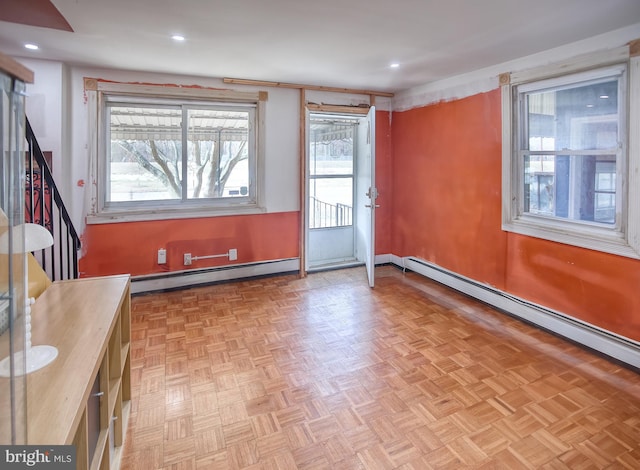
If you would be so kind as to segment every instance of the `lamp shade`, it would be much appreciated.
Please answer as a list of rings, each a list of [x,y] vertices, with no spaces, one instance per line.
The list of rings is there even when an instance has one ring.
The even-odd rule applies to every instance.
[[[13,374],[18,375],[24,375],[44,367],[53,361],[58,355],[57,348],[47,345],[31,346],[31,305],[36,300],[24,298],[26,304],[24,310],[19,308],[19,312],[24,312],[25,338],[25,347],[23,351],[16,352],[0,361],[0,377],[9,377]],[[41,225],[30,223],[26,223],[10,227],[0,235],[0,254],[18,254],[17,248],[26,253],[43,249],[53,245],[54,241],[49,231]],[[12,247],[12,252],[9,251],[9,239],[19,241]],[[24,248],[20,243],[24,238]],[[27,275],[25,272],[25,285]]]
[[[24,231],[24,240],[25,238],[24,253],[43,249],[53,245],[54,241],[50,232],[44,227],[38,224],[28,223],[27,223],[14,226],[0,235],[0,253],[5,254],[9,254],[9,233],[11,230],[11,234],[14,239],[20,239],[22,236],[22,231]]]

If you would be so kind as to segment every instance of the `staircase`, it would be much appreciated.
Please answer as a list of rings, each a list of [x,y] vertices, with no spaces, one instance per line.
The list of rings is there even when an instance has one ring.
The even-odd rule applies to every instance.
[[[54,241],[53,246],[34,253],[34,255],[52,281],[78,278],[78,253],[81,243],[52,175],[50,168],[41,150],[28,119],[26,119],[26,138],[27,142],[26,167],[25,222],[38,224],[44,226],[52,234]]]

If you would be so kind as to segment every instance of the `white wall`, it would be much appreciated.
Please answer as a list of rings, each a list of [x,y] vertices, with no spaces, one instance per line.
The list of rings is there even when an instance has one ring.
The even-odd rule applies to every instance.
[[[52,162],[54,178],[59,179],[67,173],[69,161],[66,157],[68,150],[67,130],[63,124],[66,112],[65,105],[65,92],[66,68],[62,63],[50,61],[17,58],[17,60],[34,72],[34,84],[27,84],[26,114],[33,128],[42,151],[51,151],[53,157]],[[63,195],[67,196],[66,186],[59,188]]]

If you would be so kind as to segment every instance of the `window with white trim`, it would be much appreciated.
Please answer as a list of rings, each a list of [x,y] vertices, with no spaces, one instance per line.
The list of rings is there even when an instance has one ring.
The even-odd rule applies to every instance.
[[[632,131],[638,127],[638,101],[631,100],[630,95],[638,93],[637,57],[629,59],[627,47],[605,54],[597,54],[554,66],[548,66],[502,77],[503,120],[503,230],[631,257],[639,257],[637,190],[631,186],[637,178],[630,169],[639,167],[637,135]]]
[[[196,216],[237,213],[260,209],[259,149],[262,107],[259,93],[241,93],[223,90],[189,89],[173,87],[99,83],[98,96],[98,144],[97,161],[94,167],[97,171],[96,205],[93,216],[121,219],[150,218],[161,219],[190,214]]]

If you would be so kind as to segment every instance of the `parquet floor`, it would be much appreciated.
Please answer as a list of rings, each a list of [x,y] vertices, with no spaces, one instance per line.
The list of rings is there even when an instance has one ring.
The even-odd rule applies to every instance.
[[[640,374],[516,320],[411,273],[405,274],[393,267],[379,267],[375,290],[368,289],[363,268],[312,274],[306,279],[284,276],[134,297],[132,303],[132,409],[122,463],[124,469],[424,469],[443,468],[506,469],[529,468],[565,469],[640,468]]]

